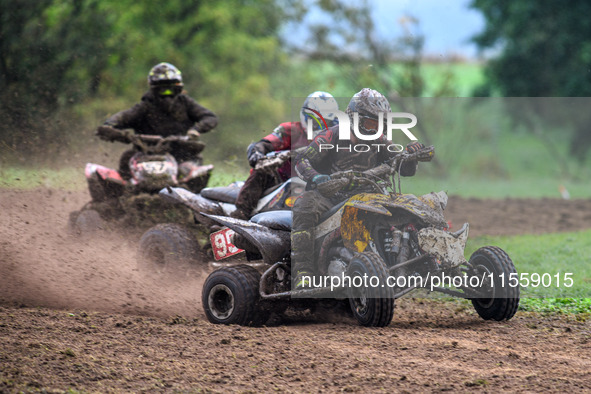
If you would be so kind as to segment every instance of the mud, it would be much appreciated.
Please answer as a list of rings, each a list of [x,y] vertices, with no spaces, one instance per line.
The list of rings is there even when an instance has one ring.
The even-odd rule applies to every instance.
[[[410,299],[399,300],[392,325],[382,329],[364,329],[342,315],[333,319],[324,314],[273,322],[268,327],[254,328],[209,325],[200,306],[200,293],[205,271],[167,282],[145,276],[136,269],[135,248],[142,231],[113,229],[91,237],[77,237],[67,232],[69,212],[80,208],[88,199],[86,193],[46,189],[24,191],[2,189],[0,195],[0,392],[77,390],[93,392],[166,391],[358,391],[544,391],[591,390],[591,323],[583,317],[547,317],[520,312],[509,323],[483,322],[468,303]],[[489,201],[451,197],[445,214],[456,230],[465,220],[471,223],[471,236],[569,231],[591,228],[591,201],[537,200],[511,200]]]

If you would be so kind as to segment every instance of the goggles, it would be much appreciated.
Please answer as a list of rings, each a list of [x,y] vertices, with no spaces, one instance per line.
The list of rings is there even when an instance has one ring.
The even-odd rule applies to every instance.
[[[174,86],[161,86],[155,88],[155,91],[158,96],[175,96],[179,94],[182,90],[182,87]]]
[[[379,120],[380,119],[371,117],[365,116],[360,116],[359,119],[359,125],[361,129],[368,131],[377,131],[379,127]],[[382,131],[385,130],[385,124],[382,130]]]

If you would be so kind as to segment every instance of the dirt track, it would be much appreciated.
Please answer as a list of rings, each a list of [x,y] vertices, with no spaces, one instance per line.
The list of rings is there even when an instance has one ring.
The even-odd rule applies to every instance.
[[[148,280],[135,269],[135,247],[139,234],[131,232],[113,232],[94,239],[76,239],[65,231],[69,212],[81,207],[87,200],[86,193],[44,189],[25,191],[0,189],[0,391],[38,390],[131,391],[155,390],[272,391],[393,391],[470,391],[476,389],[491,391],[572,391],[591,390],[591,323],[564,318],[547,318],[520,312],[509,323],[482,322],[468,304],[399,299],[393,323],[385,329],[365,329],[344,318],[310,316],[264,328],[217,327],[207,323],[199,302],[203,275],[168,284]],[[535,233],[576,230],[591,227],[591,201],[533,200],[488,201],[451,198],[446,212],[455,229],[469,220],[472,235]]]

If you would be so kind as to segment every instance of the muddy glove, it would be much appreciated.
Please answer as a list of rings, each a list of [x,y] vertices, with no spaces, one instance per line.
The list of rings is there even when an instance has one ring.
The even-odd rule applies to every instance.
[[[409,153],[414,153],[419,151],[425,148],[425,145],[417,141],[416,141],[409,143],[406,147],[406,151]]]
[[[111,142],[116,141],[127,143],[131,143],[131,138],[130,134],[126,131],[119,130],[113,127],[109,126],[100,126],[97,130],[96,135],[103,140]]]
[[[253,144],[250,144],[247,150],[247,157],[249,164],[254,169],[256,165],[259,160],[265,157],[265,154],[257,150],[255,143],[251,143]]]

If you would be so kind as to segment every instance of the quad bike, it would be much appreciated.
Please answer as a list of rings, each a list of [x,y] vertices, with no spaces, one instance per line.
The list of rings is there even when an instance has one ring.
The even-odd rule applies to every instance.
[[[399,177],[397,193],[395,172],[405,160],[429,161],[433,152],[431,147],[411,154],[401,153],[393,162],[365,172],[340,172],[331,175],[332,180],[317,186],[322,195],[334,195],[353,183],[374,189],[347,198],[322,215],[314,231],[317,275],[311,276],[308,286],[298,289],[292,286],[293,273],[290,252],[291,211],[261,213],[246,221],[208,214],[210,219],[233,230],[232,245],[259,255],[265,265],[263,273],[247,265],[224,267],[211,273],[205,282],[202,291],[202,303],[208,319],[211,323],[249,325],[264,324],[271,312],[282,312],[288,307],[326,302],[328,297],[336,304],[347,301],[354,317],[362,326],[383,327],[392,321],[395,300],[413,290],[421,288],[471,300],[476,311],[483,319],[508,320],[515,314],[519,301],[519,287],[508,287],[505,279],[516,272],[513,262],[502,249],[492,246],[481,247],[466,260],[464,251],[468,235],[468,222],[456,232],[450,232],[443,215],[447,200],[446,192],[432,193],[420,197],[401,193]]]
[[[195,224],[190,226],[175,224],[159,224],[146,231],[141,238],[138,249],[138,265],[142,271],[168,273],[184,270],[187,266],[199,267],[206,264],[211,257],[217,260],[233,257],[231,263],[244,260],[244,250],[230,246],[224,249],[212,248],[215,252],[211,256],[205,251],[211,246],[208,241],[210,233],[214,243],[224,245],[233,234],[231,229],[223,228],[207,215],[230,216],[236,209],[235,202],[244,182],[236,182],[228,186],[205,188],[198,194],[179,187],[167,187],[161,190],[159,194],[164,200],[189,208],[194,216]],[[297,177],[293,177],[266,190],[255,208],[254,213],[282,210],[287,210],[292,207],[296,197],[304,191],[305,183]],[[290,151],[270,152],[258,162],[255,169],[268,171],[274,173],[292,156]],[[200,238],[204,246],[200,245]]]
[[[181,186],[198,193],[206,186],[214,166],[201,164],[201,159],[198,155],[206,145],[186,136],[173,136],[165,137],[150,135],[125,135],[125,141],[133,144],[133,150],[123,153],[122,160],[130,156],[128,161],[130,178],[125,180],[117,170],[93,163],[87,163],[85,171],[89,192],[92,200],[79,211],[73,212],[70,217],[70,226],[74,231],[83,233],[104,226],[103,220],[126,218],[129,225],[137,225],[140,220],[129,212],[137,208],[142,219],[149,217],[148,223],[176,220],[187,221],[188,212],[175,212],[156,195],[163,187]],[[187,152],[198,159],[179,163],[171,154],[171,150]]]

